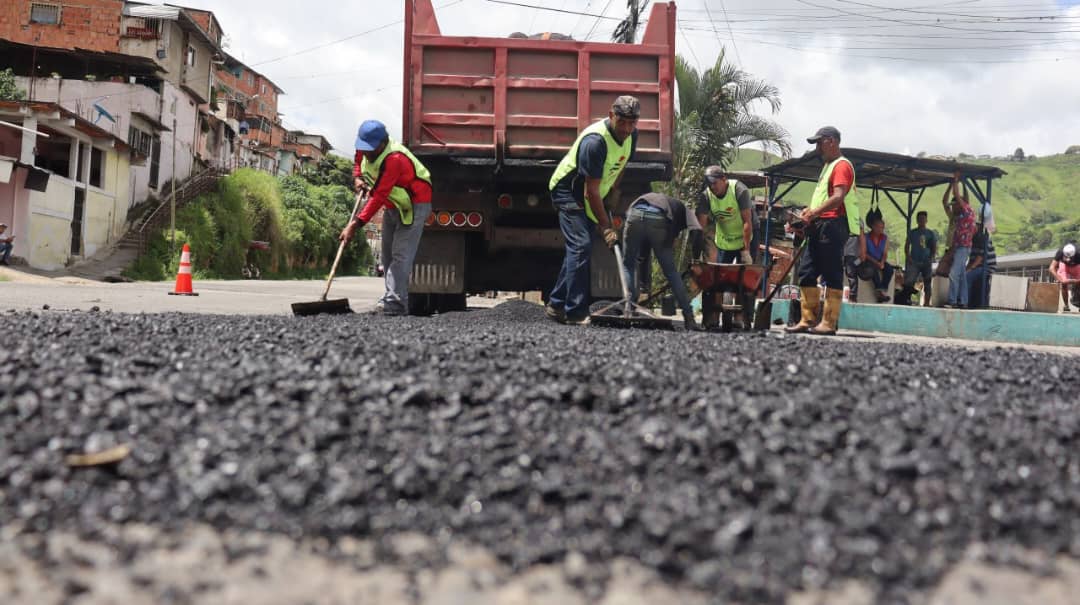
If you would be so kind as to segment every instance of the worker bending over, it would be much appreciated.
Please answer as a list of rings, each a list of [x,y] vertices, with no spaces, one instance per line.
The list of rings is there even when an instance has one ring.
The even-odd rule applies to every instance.
[[[681,201],[660,193],[646,193],[633,202],[628,209],[624,235],[625,254],[623,260],[626,281],[631,291],[631,300],[638,300],[637,268],[641,265],[637,260],[641,251],[650,250],[654,253],[663,273],[669,284],[683,314],[686,330],[700,331],[704,329],[695,320],[688,293],[682,278],[675,265],[674,250],[674,240],[683,230],[688,229],[693,258],[699,258],[703,253],[702,228],[694,214]]]

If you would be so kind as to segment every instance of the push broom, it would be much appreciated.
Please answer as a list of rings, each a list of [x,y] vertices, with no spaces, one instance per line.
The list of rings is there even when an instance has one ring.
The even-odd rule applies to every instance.
[[[321,314],[338,314],[353,313],[347,298],[326,300],[337,269],[347,243],[344,239],[340,244],[323,292],[319,300],[312,302],[293,303],[291,307],[295,316],[309,316]],[[349,218],[350,221],[355,217],[366,197],[364,194],[357,194],[353,210]]]

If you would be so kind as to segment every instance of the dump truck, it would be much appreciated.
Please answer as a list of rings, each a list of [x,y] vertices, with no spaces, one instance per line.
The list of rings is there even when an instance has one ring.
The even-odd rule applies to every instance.
[[[550,291],[563,260],[563,240],[548,189],[549,178],[582,129],[607,116],[611,104],[618,95],[632,94],[642,102],[637,151],[624,174],[620,199],[607,201],[618,219],[628,203],[650,188],[650,183],[671,179],[671,150],[674,126],[675,3],[654,3],[640,44],[624,44],[556,39],[563,36],[517,37],[443,36],[431,0],[405,0],[404,83],[402,140],[431,171],[433,182],[433,212],[425,228],[410,281],[410,312],[417,314],[464,309],[466,295],[497,291]],[[590,284],[592,298],[618,298],[621,294],[614,258],[598,238],[594,243]]]

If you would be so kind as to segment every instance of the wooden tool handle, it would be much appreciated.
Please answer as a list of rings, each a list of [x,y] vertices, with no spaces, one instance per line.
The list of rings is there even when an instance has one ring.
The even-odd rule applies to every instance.
[[[343,239],[340,244],[334,261],[323,293],[320,300],[325,301],[327,298],[333,280],[341,258],[348,241]],[[356,215],[365,199],[367,198],[366,194],[358,193],[356,196],[356,201],[349,219],[350,223]]]

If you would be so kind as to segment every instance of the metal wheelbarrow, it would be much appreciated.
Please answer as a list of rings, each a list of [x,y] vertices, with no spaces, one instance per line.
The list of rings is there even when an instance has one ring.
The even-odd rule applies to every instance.
[[[737,328],[745,330],[755,329],[755,316],[756,294],[766,269],[761,265],[727,264],[697,262],[690,265],[691,278],[701,291],[702,303],[702,324],[706,329],[728,331]],[[724,297],[725,293],[733,293],[734,303],[725,304]]]

